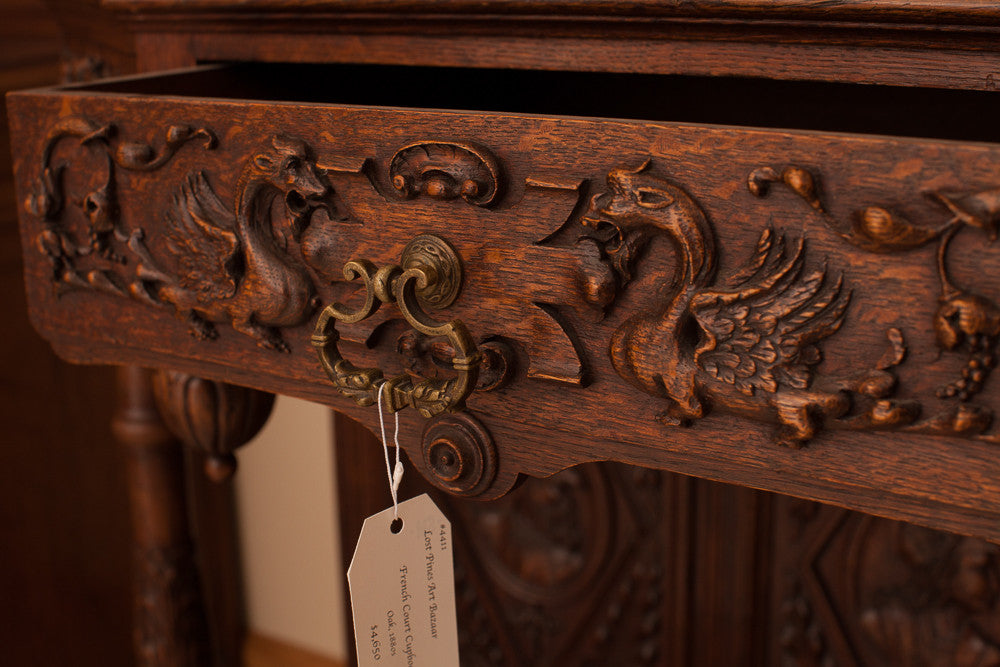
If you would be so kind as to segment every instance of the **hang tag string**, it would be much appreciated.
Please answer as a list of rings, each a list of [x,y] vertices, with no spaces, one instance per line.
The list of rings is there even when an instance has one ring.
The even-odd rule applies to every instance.
[[[379,419],[387,473],[389,481],[394,513],[394,520],[398,518],[398,490],[403,474],[403,467],[400,457],[399,432],[399,416],[398,411],[394,413],[395,425],[394,431],[395,461],[394,466],[390,464],[389,449],[386,437],[386,432],[383,413],[383,394],[388,384],[383,381],[380,385],[377,400]]]

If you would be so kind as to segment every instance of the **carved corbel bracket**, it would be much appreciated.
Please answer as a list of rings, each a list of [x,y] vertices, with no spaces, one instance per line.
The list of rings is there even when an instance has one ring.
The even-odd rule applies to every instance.
[[[253,438],[260,430],[269,418],[274,401],[274,395],[256,390],[208,380],[173,371],[157,371],[153,376],[153,392],[158,410],[164,422],[174,435],[188,446],[196,449],[205,455],[205,474],[218,483],[229,478],[235,472],[237,464],[233,452]]]

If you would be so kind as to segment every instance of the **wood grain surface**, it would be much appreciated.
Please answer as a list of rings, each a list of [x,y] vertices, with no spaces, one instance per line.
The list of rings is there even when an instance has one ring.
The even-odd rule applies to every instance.
[[[538,3],[519,0],[425,2],[385,0],[276,0],[234,1],[108,0],[105,4],[134,26],[140,59],[159,69],[183,56],[189,63],[242,60],[281,62],[338,62],[684,74],[991,90],[1000,86],[1000,64],[996,36],[1000,15],[994,2],[921,2],[840,0],[820,3],[719,0],[714,2],[620,1]]]
[[[315,10],[357,12],[492,13],[567,14],[607,14],[632,16],[737,17],[768,18],[772,16],[827,20],[845,19],[924,20],[1000,21],[1000,12],[994,3],[969,0],[950,1],[946,0],[841,0],[819,3],[802,0],[587,0],[560,0],[541,3],[528,0],[489,0],[485,1],[453,0],[439,1],[415,0],[103,0],[105,6],[135,11],[161,10],[166,11],[237,11],[244,10],[296,12]]]
[[[142,96],[78,91],[25,93],[10,98],[21,200],[35,202],[21,216],[33,321],[60,353],[73,360],[157,366],[326,403],[374,426],[375,413],[333,393],[307,341],[315,311],[293,291],[293,310],[266,316],[259,308],[282,302],[282,285],[298,285],[322,304],[362,297],[339,270],[352,257],[390,265],[416,233],[434,233],[451,243],[463,261],[464,283],[456,303],[433,318],[459,317],[478,340],[501,339],[517,353],[507,383],[469,397],[468,409],[488,430],[496,449],[496,473],[484,496],[503,494],[521,474],[547,475],[579,462],[617,460],[762,488],[994,538],[1000,525],[997,438],[990,424],[997,397],[986,372],[965,398],[942,393],[995,338],[991,296],[1000,292],[991,249],[1000,148],[984,143],[561,117]],[[711,409],[682,413],[683,426],[662,423],[680,396],[667,386],[639,382],[616,360],[612,341],[637,318],[657,318],[676,294],[698,242],[718,268],[691,289],[719,289],[762,249],[759,239],[767,228],[786,238],[768,265],[790,256],[801,239],[802,278],[821,269],[851,295],[842,323],[811,343],[809,374],[791,382],[849,396],[847,411],[816,412],[808,401],[792,422],[781,389],[758,388],[753,401],[699,383],[694,391]],[[486,208],[434,188],[408,199],[393,188],[389,164],[399,148],[431,140],[472,142],[497,157],[503,196]],[[634,198],[671,195],[702,229],[700,242],[668,231],[669,223],[633,213],[611,236],[584,225],[591,197],[613,191]],[[407,368],[394,342],[406,329],[388,305],[375,318],[342,329],[344,356],[394,375]],[[217,211],[213,227],[232,229],[226,242],[242,268],[182,266],[170,247],[199,242],[189,220]],[[43,143],[60,121],[95,131],[57,143],[53,159],[67,162],[65,215],[52,216],[32,193],[41,184]],[[697,335],[683,326],[662,339],[633,337],[634,368],[655,377],[672,335],[692,355]],[[321,171],[329,187],[307,190],[302,175],[277,182],[267,170],[281,155]],[[444,474],[420,447],[424,421],[403,410],[404,445],[427,476]],[[117,210],[98,201],[109,179],[104,154],[114,159]],[[66,232],[88,250],[56,249],[46,231]],[[608,175],[619,168],[646,175],[650,182],[628,187]],[[194,306],[191,280],[222,293]],[[817,203],[788,165],[811,175]],[[262,248],[281,258],[282,265],[255,265]],[[774,171],[769,195],[749,177]],[[782,445],[781,428],[796,431],[798,450]],[[296,137],[299,148],[278,148],[277,136]],[[327,211],[303,215],[321,194]],[[434,167],[450,179],[448,161]],[[433,362],[413,372],[436,373]]]

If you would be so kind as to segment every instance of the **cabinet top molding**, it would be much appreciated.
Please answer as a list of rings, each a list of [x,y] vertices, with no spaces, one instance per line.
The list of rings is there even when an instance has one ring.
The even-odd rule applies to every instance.
[[[110,8],[140,13],[241,12],[336,12],[402,14],[423,13],[433,15],[510,13],[532,15],[566,15],[693,19],[733,19],[817,21],[854,21],[884,23],[920,23],[983,26],[1000,26],[1000,4],[991,1],[951,0],[839,0],[819,3],[808,0],[567,0],[536,1],[527,0],[103,0],[103,4]]]

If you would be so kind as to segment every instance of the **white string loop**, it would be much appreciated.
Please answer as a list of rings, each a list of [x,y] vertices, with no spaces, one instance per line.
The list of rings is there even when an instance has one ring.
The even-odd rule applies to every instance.
[[[404,471],[400,456],[399,433],[399,416],[398,411],[394,413],[395,424],[394,433],[395,457],[395,465],[390,465],[389,450],[386,435],[383,412],[383,390],[387,387],[387,383],[383,381],[379,387],[377,404],[380,424],[381,436],[384,452],[387,473],[390,486],[390,491],[393,503],[394,519],[398,519],[398,491]]]

